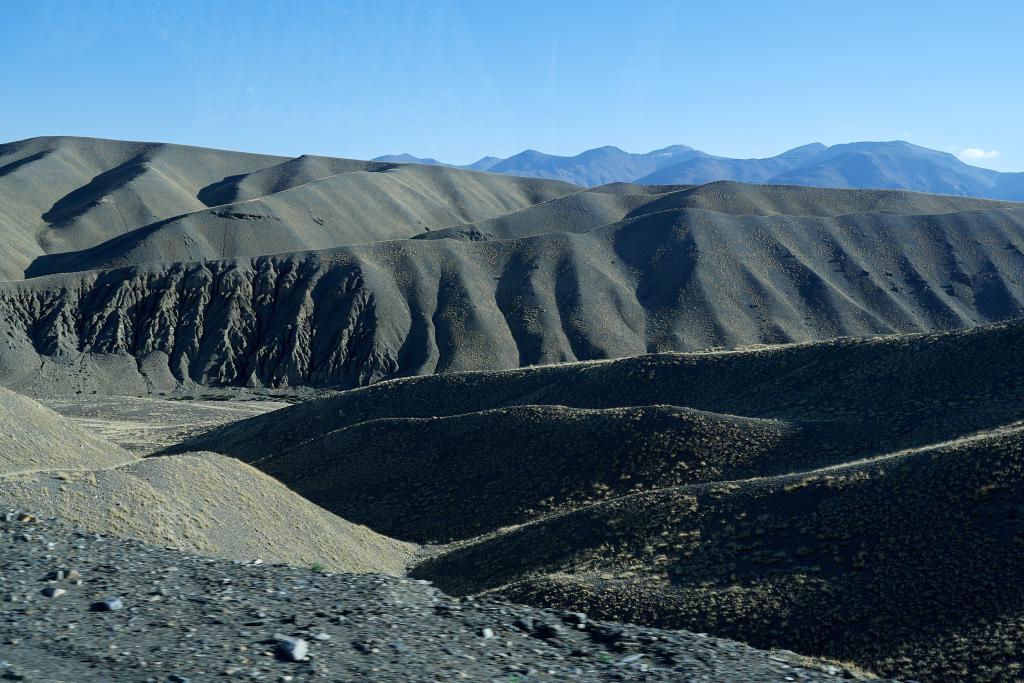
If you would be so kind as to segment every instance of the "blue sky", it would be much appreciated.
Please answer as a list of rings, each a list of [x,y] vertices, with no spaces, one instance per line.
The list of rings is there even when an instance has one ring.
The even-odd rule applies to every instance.
[[[0,78],[0,140],[59,134],[165,141],[291,155],[306,153],[364,158],[402,151],[464,164],[486,154],[506,156],[528,148],[566,155],[609,143],[637,152],[679,143],[727,156],[768,156],[803,143],[900,139],[956,153],[974,149],[972,163],[1002,170],[1024,170],[1024,2],[831,2],[561,2],[557,1],[243,2],[227,0],[159,2],[0,2],[5,69]]]

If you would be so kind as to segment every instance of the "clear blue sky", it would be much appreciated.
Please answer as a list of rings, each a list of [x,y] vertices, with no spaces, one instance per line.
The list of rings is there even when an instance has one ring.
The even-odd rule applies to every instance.
[[[0,140],[59,134],[165,141],[291,155],[310,153],[364,158],[402,151],[463,164],[486,154],[505,156],[529,148],[567,155],[606,143],[641,152],[679,142],[727,156],[768,156],[803,143],[902,139],[944,151],[985,150],[989,157],[972,162],[1002,170],[1024,170],[1024,2],[945,1],[669,2],[450,1],[368,2],[244,2],[221,0],[158,2],[57,2],[0,0],[4,66],[0,81]]]

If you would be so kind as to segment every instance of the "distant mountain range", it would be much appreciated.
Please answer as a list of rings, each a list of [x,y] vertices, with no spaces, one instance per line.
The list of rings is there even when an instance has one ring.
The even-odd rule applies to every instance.
[[[718,180],[840,188],[861,188],[902,189],[931,193],[1015,200],[1024,200],[1024,173],[1005,173],[967,165],[953,155],[900,141],[885,142],[859,142],[829,146],[814,143],[795,148],[773,157],[758,159],[737,159],[712,155],[684,145],[676,145],[642,154],[629,153],[613,146],[592,149],[571,157],[551,155],[534,150],[527,150],[508,158],[485,157],[462,168],[519,176],[562,180],[583,186],[596,186],[612,182],[625,182],[656,185],[675,184],[701,184]],[[439,165],[444,162],[402,154],[378,157],[375,161]]]

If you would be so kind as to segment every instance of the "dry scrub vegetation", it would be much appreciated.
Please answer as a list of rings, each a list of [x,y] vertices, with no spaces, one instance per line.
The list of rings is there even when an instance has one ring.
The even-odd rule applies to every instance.
[[[928,680],[1015,680],[1024,644],[1024,593],[1017,578],[1024,569],[1024,425],[1024,323],[1014,322],[959,332],[764,348],[735,353],[667,354],[494,373],[467,373],[387,382],[233,423],[182,446],[218,450],[244,458],[331,511],[399,539],[449,544],[418,564],[413,573],[459,593],[499,592],[518,600],[575,609],[610,618],[714,633],[769,647],[848,661],[887,676]]]

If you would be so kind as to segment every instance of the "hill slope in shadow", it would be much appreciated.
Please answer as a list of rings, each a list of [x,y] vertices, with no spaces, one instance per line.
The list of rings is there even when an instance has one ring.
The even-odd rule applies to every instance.
[[[728,635],[758,645],[852,661],[886,675],[927,680],[1011,680],[1023,641],[1024,593],[1013,579],[1024,567],[1024,515],[1016,492],[1024,482],[1024,323],[1016,322],[957,332],[795,345],[743,352],[656,355],[501,372],[463,373],[386,382],[224,426],[179,448],[208,448],[246,460],[328,509],[402,539],[451,543],[413,571],[459,593],[497,592],[521,600],[617,619]]]

